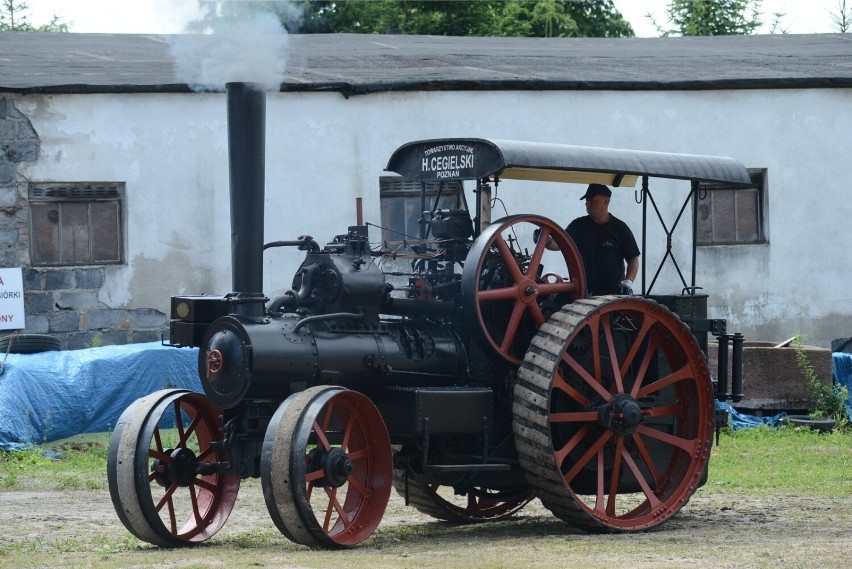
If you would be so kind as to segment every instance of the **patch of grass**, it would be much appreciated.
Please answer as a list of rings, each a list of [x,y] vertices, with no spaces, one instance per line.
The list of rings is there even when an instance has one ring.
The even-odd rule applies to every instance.
[[[280,534],[268,532],[254,531],[250,532],[242,532],[225,538],[224,542],[229,543],[239,548],[246,549],[251,549],[273,545],[281,537]]]
[[[766,494],[781,492],[787,493],[820,496],[852,496],[852,435],[839,431],[824,434],[806,429],[785,428],[775,429],[762,427],[732,432],[727,430],[719,445],[713,448],[710,464],[710,478],[704,491],[744,492]]]
[[[93,435],[88,438],[84,435],[38,447],[34,447],[19,451],[0,451],[0,487],[11,489],[19,489],[25,487],[30,490],[49,489],[106,489],[106,464],[109,445],[100,441],[108,440],[108,435]]]

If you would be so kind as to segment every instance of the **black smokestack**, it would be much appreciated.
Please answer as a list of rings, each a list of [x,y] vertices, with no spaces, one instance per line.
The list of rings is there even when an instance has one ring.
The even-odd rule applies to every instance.
[[[264,233],[265,168],[265,93],[257,85],[250,83],[233,82],[226,84],[228,106],[228,122],[232,256],[232,290],[242,296],[263,298],[263,266],[262,262]],[[243,311],[238,304],[237,314],[252,317],[263,317],[263,303],[246,304]]]

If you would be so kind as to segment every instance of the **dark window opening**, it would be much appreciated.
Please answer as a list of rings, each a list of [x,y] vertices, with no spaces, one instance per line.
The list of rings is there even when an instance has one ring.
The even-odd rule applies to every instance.
[[[724,183],[714,182],[701,182],[698,195],[697,245],[744,244],[765,243],[766,239],[764,227],[764,217],[766,185],[766,170],[750,170],[753,188],[735,187]]]
[[[424,216],[420,193],[421,183],[397,177],[380,177],[380,194],[382,237],[383,241],[400,241],[408,239],[418,239],[420,235],[420,220]],[[440,190],[438,209],[461,209],[461,181],[449,181],[447,182],[426,182],[426,210],[430,212],[434,205],[434,200]]]
[[[116,182],[104,183],[81,182],[77,183],[34,183],[29,186],[31,245],[31,261],[33,266],[64,265],[116,264],[122,262],[122,200],[125,184]]]

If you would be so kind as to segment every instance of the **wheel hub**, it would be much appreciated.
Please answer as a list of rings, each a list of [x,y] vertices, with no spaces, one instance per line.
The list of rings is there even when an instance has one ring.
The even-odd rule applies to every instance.
[[[179,448],[177,449],[168,449],[164,452],[170,455],[172,462],[162,462],[157,459],[152,462],[151,470],[155,475],[155,481],[162,487],[167,488],[175,484],[179,487],[187,487],[195,480],[197,472],[197,462],[195,453],[187,448]]]
[[[642,410],[639,404],[634,398],[627,394],[618,394],[608,403],[598,409],[598,419],[600,424],[604,427],[610,429],[618,435],[629,435],[635,431],[642,421]]]
[[[348,477],[352,472],[354,467],[346,452],[339,448],[332,448],[328,452],[317,448],[309,453],[313,470],[322,470],[324,474],[324,484],[337,488],[343,486],[346,482]]]

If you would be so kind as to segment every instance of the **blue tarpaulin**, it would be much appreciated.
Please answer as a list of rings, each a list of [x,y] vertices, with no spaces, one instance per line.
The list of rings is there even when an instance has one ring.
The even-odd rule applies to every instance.
[[[835,379],[836,385],[847,388],[847,399],[846,401],[847,415],[852,421],[852,354],[840,352],[832,353],[832,360],[833,374]]]
[[[121,413],[135,400],[155,391],[166,388],[181,388],[202,391],[197,369],[198,349],[168,347],[155,342],[67,351],[54,351],[35,354],[0,354],[3,369],[0,373],[0,450],[15,450],[64,438],[82,433],[111,431]]]
[[[781,419],[788,415],[784,412],[771,416],[758,416],[741,413],[739,412],[729,404],[725,402],[721,402],[717,400],[715,403],[715,408],[727,411],[729,416],[729,426],[735,431],[745,428],[753,428],[763,425],[773,427],[777,427]]]

